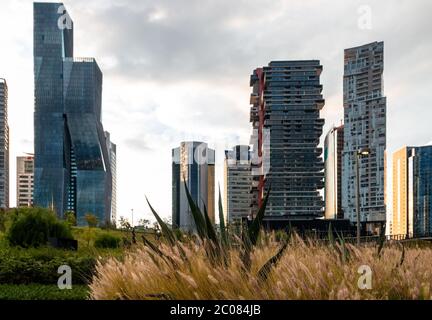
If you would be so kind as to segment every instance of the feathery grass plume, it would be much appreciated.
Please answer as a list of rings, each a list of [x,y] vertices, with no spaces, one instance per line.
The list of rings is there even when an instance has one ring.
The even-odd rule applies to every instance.
[[[185,189],[189,206],[191,211],[192,216],[194,220],[196,228],[196,230],[200,238],[203,239],[207,238],[208,235],[207,230],[207,225],[204,216],[198,206],[193,200],[188,188],[185,180],[184,185]]]
[[[401,264],[401,247],[390,242],[381,253],[381,259],[377,258],[375,244],[367,244],[357,247],[347,244],[345,249],[350,251],[350,259],[343,262],[339,255],[325,243],[318,241],[306,243],[294,234],[278,262],[267,275],[265,282],[260,280],[260,268],[268,262],[280,244],[274,241],[255,247],[251,255],[251,267],[249,271],[244,271],[240,247],[234,247],[229,251],[230,261],[228,266],[214,265],[209,261],[204,244],[190,240],[181,244],[192,268],[182,259],[178,250],[168,244],[160,243],[157,248],[163,253],[176,261],[176,266],[167,262],[150,248],[138,245],[132,248],[123,259],[109,259],[98,262],[91,286],[91,299],[177,299],[184,300],[207,299],[213,300],[230,299],[260,300],[265,299],[431,299],[432,273],[430,266],[432,259],[432,246],[426,244],[421,247],[405,246],[403,263]],[[358,288],[359,266],[368,265],[372,271],[372,290],[362,290]]]

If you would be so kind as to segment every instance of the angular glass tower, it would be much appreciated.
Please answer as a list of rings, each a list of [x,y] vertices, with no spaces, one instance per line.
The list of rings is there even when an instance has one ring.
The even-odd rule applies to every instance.
[[[110,163],[101,118],[102,74],[94,58],[73,58],[73,24],[62,3],[34,3],[34,55],[35,101],[34,128],[35,132],[35,176],[34,205],[53,208],[61,218],[66,210],[75,212],[79,226],[85,224],[84,217],[87,213],[95,214],[102,224],[109,219],[111,211],[111,176]]]
[[[318,60],[307,60],[303,61],[273,61],[267,67],[256,69],[251,77],[251,85],[253,89],[251,100],[251,120],[254,131],[253,141],[255,157],[261,161],[254,161],[254,166],[258,167],[252,188],[258,195],[258,205],[261,204],[264,192],[267,187],[271,185],[271,192],[266,212],[266,220],[312,219],[324,215],[324,204],[320,191],[324,186],[324,166],[322,156],[322,149],[318,147],[325,119],[320,119],[320,111],[324,106],[325,102],[322,95],[322,86],[320,82],[320,75],[323,69]]]

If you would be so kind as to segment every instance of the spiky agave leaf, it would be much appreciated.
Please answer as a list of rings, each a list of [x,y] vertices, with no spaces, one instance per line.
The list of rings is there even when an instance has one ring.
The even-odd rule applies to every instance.
[[[143,235],[142,234],[142,238],[144,245],[148,247],[153,251],[165,261],[171,263],[174,267],[178,267],[178,264],[170,257],[166,255],[156,246],[150,241],[146,239],[147,238]]]
[[[221,237],[221,241],[223,246],[226,247],[228,246],[228,241],[227,232],[225,224],[223,209],[221,193],[220,186],[219,184],[219,197],[218,201],[219,213],[220,229]]]
[[[191,195],[187,186],[186,182],[185,180],[184,184],[187,197],[189,205],[192,215],[197,231],[198,234],[201,239],[205,239],[208,237],[207,233],[207,229],[206,222],[204,216],[199,208],[195,203]]]
[[[259,280],[264,281],[267,279],[273,267],[277,265],[278,261],[279,262],[288,246],[288,241],[286,241],[275,255],[264,264],[260,270],[259,269],[258,276]]]
[[[161,228],[162,234],[168,241],[171,244],[169,245],[173,245],[176,243],[176,239],[174,234],[172,231],[167,225],[160,217],[151,205],[147,197],[146,196],[146,200],[152,212]]]
[[[208,239],[216,244],[219,244],[219,240],[217,236],[217,234],[214,228],[213,224],[210,219],[208,213],[205,203],[204,206],[204,216],[206,227],[206,231],[207,237]]]
[[[334,246],[335,242],[333,232],[332,225],[333,224],[329,223],[328,236],[329,245]]]
[[[259,209],[259,210],[255,218],[250,226],[247,231],[247,232],[249,239],[251,245],[255,246],[257,242],[259,235],[262,223],[264,216],[270,193],[270,188],[269,188],[266,195],[262,205]]]
[[[383,249],[386,238],[385,235],[385,227],[386,226],[382,225],[380,231],[380,235],[378,239],[377,246],[377,253],[379,259],[381,257],[382,249]]]

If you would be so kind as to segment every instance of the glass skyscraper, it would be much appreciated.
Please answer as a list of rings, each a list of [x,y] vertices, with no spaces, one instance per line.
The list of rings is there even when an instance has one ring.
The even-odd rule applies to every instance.
[[[215,218],[215,212],[214,208],[215,196],[215,151],[209,148],[206,143],[192,141],[194,142],[182,142],[180,147],[172,150],[172,222],[173,226],[187,232],[193,232],[195,228],[187,198],[184,183],[187,185],[193,200],[198,205],[202,212],[204,212],[204,207],[207,209],[210,219],[214,224]]]
[[[360,192],[360,221],[366,226],[366,230],[371,233],[377,233],[386,220],[385,195],[385,160],[386,138],[386,98],[383,93],[384,47],[384,42],[376,42],[345,50],[343,91],[344,115],[344,141],[342,179],[342,205],[346,219],[356,222],[356,158],[359,150],[365,148],[370,149],[369,156],[359,159]]]
[[[395,236],[406,237],[432,235],[432,146],[424,146],[422,147],[404,147],[393,154],[393,215],[390,233]]]
[[[225,206],[224,211],[226,215],[226,221],[231,224],[242,221],[242,219],[247,218],[258,211],[256,207],[251,206],[252,203],[256,203],[256,199],[252,199],[255,195],[251,190],[253,179],[251,167],[251,157],[250,146],[246,145],[237,145],[231,150],[225,150],[224,173]]]
[[[9,208],[9,136],[8,113],[8,88],[6,80],[0,77],[0,208],[5,209]]]
[[[273,61],[267,67],[256,69],[251,77],[251,85],[253,89],[251,100],[251,117],[254,133],[251,140],[254,147],[253,167],[254,181],[252,187],[254,192],[258,192],[258,205],[260,205],[266,188],[271,185],[271,192],[266,212],[266,220],[311,219],[324,216],[324,203],[320,191],[324,186],[324,165],[322,157],[322,149],[318,147],[325,119],[320,118],[320,111],[324,106],[325,102],[321,93],[323,88],[320,82],[322,67],[317,59],[303,61]]]
[[[35,100],[34,128],[35,132],[35,174],[34,205],[53,208],[61,218],[66,210],[75,212],[79,226],[85,224],[84,217],[87,212],[96,215],[101,223],[105,223],[111,216],[111,172],[108,152],[101,120],[102,82],[102,74],[94,58],[73,58],[73,23],[62,3],[34,3],[34,54]]]
[[[342,202],[342,188],[341,184],[342,176],[342,159],[344,132],[343,124],[342,126],[331,128],[325,138],[324,145],[325,182],[325,219],[343,219],[344,217],[341,204]]]

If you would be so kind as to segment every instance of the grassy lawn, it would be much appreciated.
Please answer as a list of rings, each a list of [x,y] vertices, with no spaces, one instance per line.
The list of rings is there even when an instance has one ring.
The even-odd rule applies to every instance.
[[[77,285],[73,286],[72,290],[60,290],[56,285],[49,285],[32,284],[28,285],[0,285],[0,300],[84,300],[88,299],[89,291],[88,287],[84,285]]]

